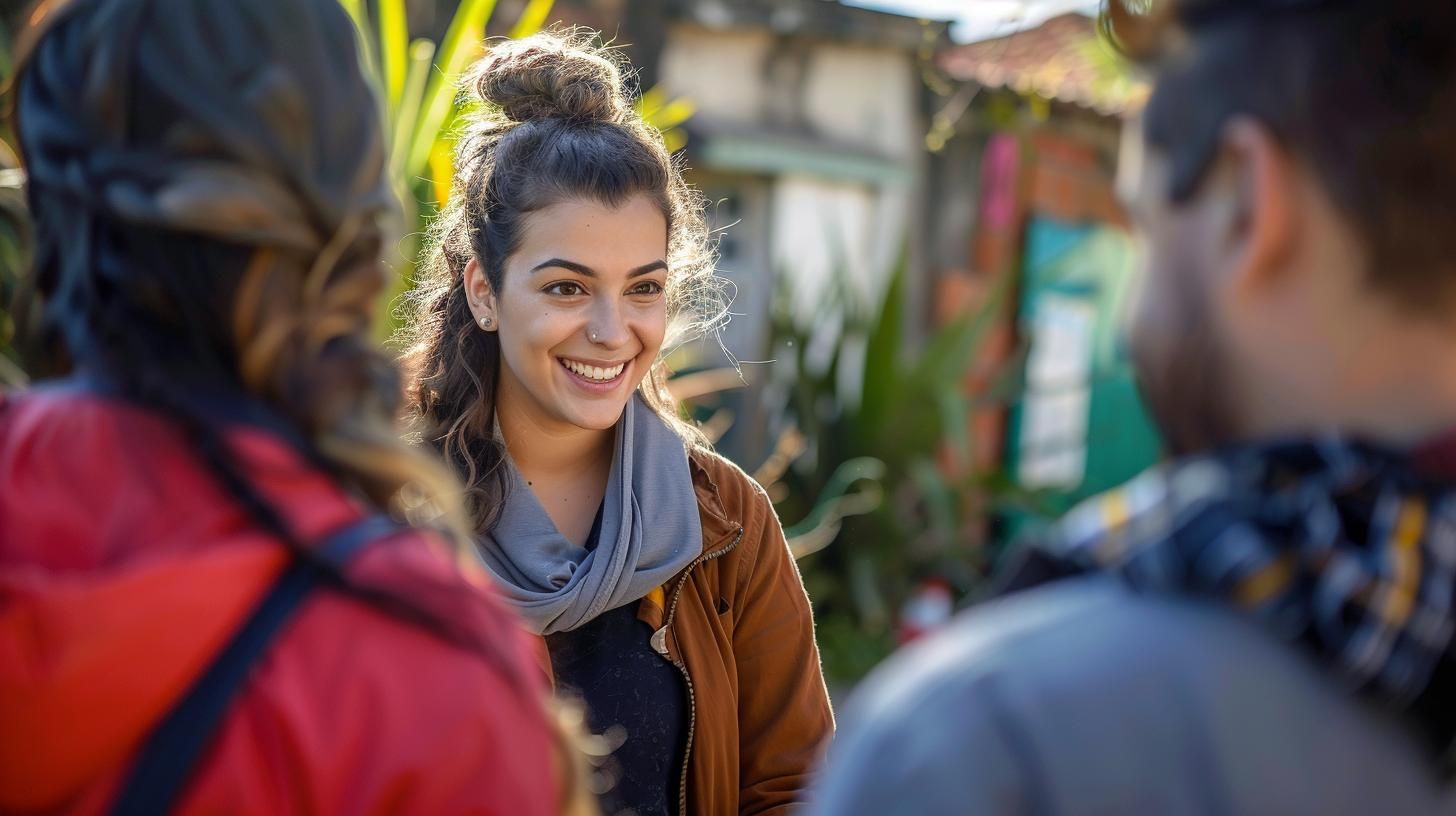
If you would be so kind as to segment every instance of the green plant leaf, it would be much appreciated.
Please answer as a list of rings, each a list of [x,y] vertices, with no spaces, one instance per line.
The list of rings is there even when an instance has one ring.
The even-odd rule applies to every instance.
[[[412,136],[403,169],[406,178],[415,178],[424,172],[437,139],[455,104],[458,85],[463,72],[483,49],[483,35],[495,6],[495,0],[463,0],[448,28],[437,55],[437,71],[431,74],[424,94],[420,115]]]
[[[508,36],[512,39],[521,39],[536,33],[544,27],[554,6],[554,0],[530,0],[510,32]]]
[[[784,529],[786,537],[792,538],[806,534],[826,524],[837,524],[839,520],[849,515],[857,515],[872,511],[879,503],[879,493],[865,494],[866,501],[855,507],[846,507],[843,501],[852,487],[864,481],[875,486],[884,478],[886,470],[884,463],[872,457],[860,457],[843,462],[837,467],[815,501],[814,508],[805,519]]]
[[[851,600],[861,620],[871,627],[884,627],[889,623],[891,616],[889,601],[877,579],[881,566],[870,552],[852,554],[849,559],[848,575]]]
[[[696,114],[696,107],[689,98],[683,97],[670,100],[666,89],[659,85],[648,90],[639,97],[635,105],[638,114],[650,125],[660,131],[668,152],[676,152],[686,146],[688,135],[680,126]]]
[[[359,31],[369,31],[369,26],[367,16],[362,0],[339,0],[340,4],[349,15],[354,22],[356,27]]]
[[[432,61],[435,51],[435,44],[430,40],[421,38],[411,44],[405,83],[393,125],[393,134],[391,146],[391,170],[397,180],[403,177],[403,167],[420,110],[427,81],[432,70]]]
[[[972,463],[972,455],[970,433],[971,405],[961,380],[954,380],[937,389],[936,402],[941,435],[950,450],[956,472],[961,473],[968,471]]]
[[[891,403],[899,396],[902,389],[898,387],[902,346],[906,270],[908,265],[908,248],[902,248],[879,311],[867,340],[863,377],[863,393],[861,404],[862,432],[873,435],[880,429],[888,416]]]
[[[659,85],[643,92],[636,102],[637,111],[643,118],[648,120],[667,104],[667,94],[666,89]]]
[[[382,78],[386,99],[391,116],[397,116],[406,84],[410,47],[405,4],[404,0],[377,0]]]
[[[662,133],[665,148],[670,153],[675,153],[686,147],[687,141],[687,133],[681,129],[673,129]]]
[[[888,387],[893,395],[883,420],[885,444],[898,451],[933,452],[941,443],[949,442],[957,465],[969,466],[971,451],[968,424],[973,405],[965,393],[967,372],[980,357],[990,330],[998,323],[1008,287],[1008,278],[993,285],[982,303],[953,320],[934,334],[908,371]]]
[[[696,105],[690,100],[686,98],[677,98],[668,103],[655,112],[647,122],[660,130],[669,130],[685,123],[696,114]]]
[[[360,51],[360,57],[366,71],[372,75],[377,75],[379,71],[374,49],[375,35],[363,0],[340,0],[340,4],[353,21],[356,29],[356,41]]]
[[[956,519],[955,490],[932,460],[926,457],[918,457],[910,463],[909,474],[916,484],[920,498],[929,518],[931,528],[947,536],[953,536],[956,531]]]
[[[430,154],[428,165],[430,173],[430,185],[435,205],[440,209],[444,209],[448,202],[453,183],[453,153],[449,144],[443,140],[439,140],[434,143],[434,148]]]

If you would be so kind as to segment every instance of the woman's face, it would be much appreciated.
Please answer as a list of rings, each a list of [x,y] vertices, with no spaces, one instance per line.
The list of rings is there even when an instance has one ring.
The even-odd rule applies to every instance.
[[[519,250],[506,261],[501,290],[493,292],[483,270],[475,260],[466,267],[465,283],[479,331],[481,318],[489,318],[501,345],[501,375],[496,396],[500,410],[525,411],[539,423],[605,431],[616,424],[628,400],[658,357],[666,333],[667,223],[652,199],[637,195],[616,208],[588,199],[568,199],[526,217]]]

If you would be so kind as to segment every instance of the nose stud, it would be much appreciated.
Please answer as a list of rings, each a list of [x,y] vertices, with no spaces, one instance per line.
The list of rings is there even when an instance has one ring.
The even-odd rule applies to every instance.
[[[598,333],[593,330],[588,333],[589,340],[594,344],[598,343],[599,337]]]

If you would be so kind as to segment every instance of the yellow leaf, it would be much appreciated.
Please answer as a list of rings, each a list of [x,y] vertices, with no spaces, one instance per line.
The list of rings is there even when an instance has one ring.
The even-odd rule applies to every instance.
[[[678,98],[664,106],[649,120],[652,124],[660,129],[669,129],[682,124],[691,118],[696,112],[696,106],[688,98]]]
[[[453,183],[454,164],[451,146],[444,140],[437,140],[434,145],[429,155],[428,162],[432,187],[438,206],[443,210],[448,203]]]
[[[656,86],[642,94],[637,104],[637,111],[645,118],[650,118],[660,110],[667,101],[666,92],[661,86]]]
[[[409,41],[404,0],[378,0],[380,52],[386,96],[391,112],[397,112],[404,89],[407,71]]]

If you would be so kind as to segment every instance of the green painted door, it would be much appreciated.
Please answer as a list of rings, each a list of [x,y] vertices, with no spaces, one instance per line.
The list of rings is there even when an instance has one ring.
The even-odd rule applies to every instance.
[[[1132,242],[1118,229],[1098,224],[1070,224],[1034,216],[1027,229],[1018,315],[1022,337],[1028,341],[1023,393],[1011,410],[1006,448],[1008,475],[1017,486],[1035,492],[1039,512],[1015,512],[1008,515],[1008,539],[1044,514],[1058,515],[1080,500],[1123,483],[1156,461],[1160,449],[1157,435],[1139,397],[1121,337],[1122,319],[1136,264]]]

